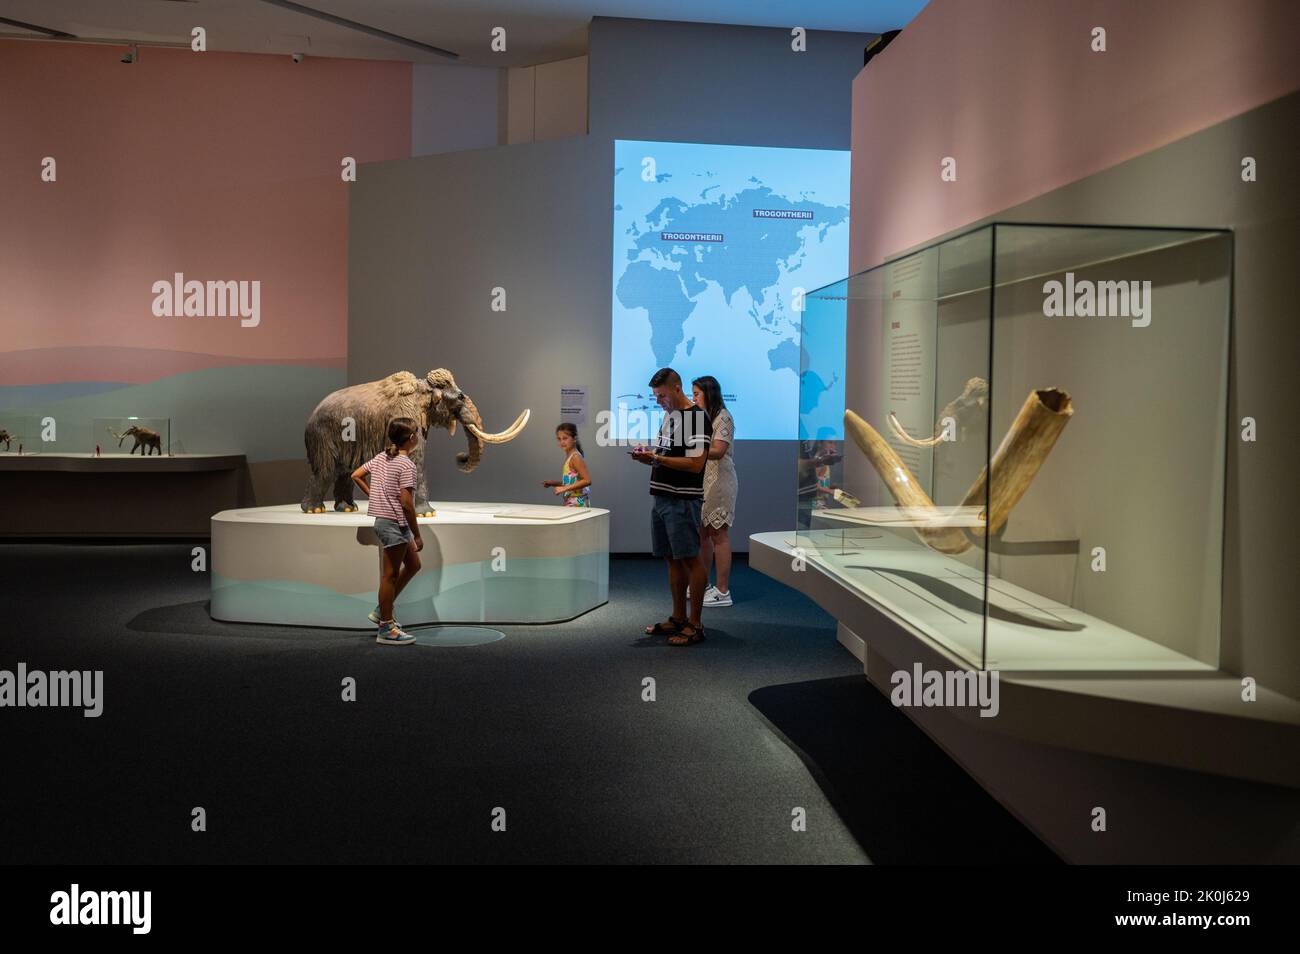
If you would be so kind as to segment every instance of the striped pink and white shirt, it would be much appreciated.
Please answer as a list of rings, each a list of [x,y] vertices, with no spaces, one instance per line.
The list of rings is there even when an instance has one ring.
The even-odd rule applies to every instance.
[[[404,527],[408,525],[401,503],[401,489],[407,488],[415,489],[417,475],[416,466],[409,456],[399,454],[390,458],[386,452],[381,452],[364,466],[370,477],[370,490],[368,513],[371,517],[392,519]]]

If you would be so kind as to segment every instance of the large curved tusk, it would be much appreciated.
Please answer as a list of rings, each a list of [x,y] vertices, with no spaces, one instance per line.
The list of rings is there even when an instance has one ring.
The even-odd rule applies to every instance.
[[[487,433],[470,423],[465,424],[465,429],[479,439],[487,443],[504,443],[514,439],[523,429],[527,424],[531,413],[530,409],[525,409],[511,426],[504,431],[497,433]]]
[[[914,526],[914,532],[931,548],[943,553],[957,555],[971,548],[972,544],[959,527],[944,525],[938,518],[941,513],[918,483],[898,454],[870,424],[850,409],[846,409],[844,417],[845,430],[871,463],[900,507],[912,511],[915,516],[935,515],[936,523]]]
[[[1073,415],[1072,399],[1067,392],[1055,387],[1031,391],[988,465],[971,486],[963,501],[963,506],[980,506],[982,525],[971,530],[977,536],[997,532],[1006,521],[1011,511],[1025,493]],[[991,472],[993,476],[991,487],[988,476]]]
[[[972,536],[983,537],[1000,529],[1035,477],[1073,414],[1072,398],[1057,387],[1032,390],[992,459],[970,487],[958,510],[981,508],[976,526],[963,528]],[[844,419],[846,431],[867,457],[901,508],[916,515],[941,514],[893,449],[873,427],[850,409],[846,409]],[[931,548],[943,553],[960,554],[972,545],[959,528],[939,523],[914,527],[916,534]]]
[[[942,435],[924,439],[915,438],[908,434],[896,417],[895,413],[891,411],[888,417],[890,428],[898,439],[904,443],[918,447],[932,447],[943,441]]]

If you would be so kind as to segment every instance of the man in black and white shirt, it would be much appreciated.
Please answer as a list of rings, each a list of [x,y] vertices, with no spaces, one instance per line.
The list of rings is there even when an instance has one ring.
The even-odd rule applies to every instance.
[[[652,553],[667,562],[673,611],[667,620],[645,628],[646,635],[668,635],[672,645],[690,645],[705,638],[701,620],[702,601],[707,584],[707,569],[699,558],[703,481],[713,429],[707,413],[684,395],[680,376],[672,368],[661,368],[648,382],[658,405],[666,412],[653,448],[639,447],[630,452],[634,459],[651,466],[650,487],[652,498]],[[688,612],[686,592],[689,585],[690,604]]]

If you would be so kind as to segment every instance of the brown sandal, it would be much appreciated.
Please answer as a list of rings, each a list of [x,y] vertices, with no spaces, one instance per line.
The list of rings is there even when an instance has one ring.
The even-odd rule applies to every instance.
[[[680,630],[668,639],[669,645],[680,646],[685,646],[700,642],[705,639],[705,631],[703,627],[694,625],[686,622]],[[692,632],[689,635],[681,630],[689,628]]]
[[[643,633],[647,636],[674,636],[678,634],[682,626],[688,625],[686,620],[679,620],[670,616],[667,622],[657,622],[653,626],[644,628]]]

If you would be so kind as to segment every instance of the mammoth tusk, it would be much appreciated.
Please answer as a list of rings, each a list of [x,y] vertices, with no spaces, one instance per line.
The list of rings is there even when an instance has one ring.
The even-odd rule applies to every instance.
[[[984,526],[971,529],[977,535],[997,532],[1026,491],[1073,414],[1072,400],[1069,394],[1057,388],[1032,390],[988,466],[973,483],[962,504],[985,507],[987,475],[993,473],[992,485],[987,488],[987,513],[981,512]]]
[[[888,417],[890,428],[898,439],[904,443],[918,447],[932,447],[943,441],[942,435],[924,439],[913,438],[903,427],[891,410]]]
[[[938,513],[937,508],[895,451],[873,427],[853,411],[846,409],[844,419],[845,429],[879,474],[897,503],[903,507]],[[939,526],[915,526],[914,531],[930,547],[942,553],[961,554],[973,546],[960,528]]]
[[[527,424],[530,417],[530,409],[525,409],[511,426],[504,431],[497,433],[487,433],[470,423],[465,424],[466,430],[477,438],[487,443],[505,443],[515,438]]]
[[[1026,491],[1057,441],[1073,413],[1072,400],[1067,392],[1055,388],[1031,391],[990,462],[970,487],[959,509],[981,506],[978,524],[965,530],[941,525],[913,527],[921,540],[936,551],[959,555],[972,545],[964,532],[980,537],[999,530]],[[941,514],[895,451],[874,428],[854,412],[845,409],[845,429],[876,469],[899,506]]]

